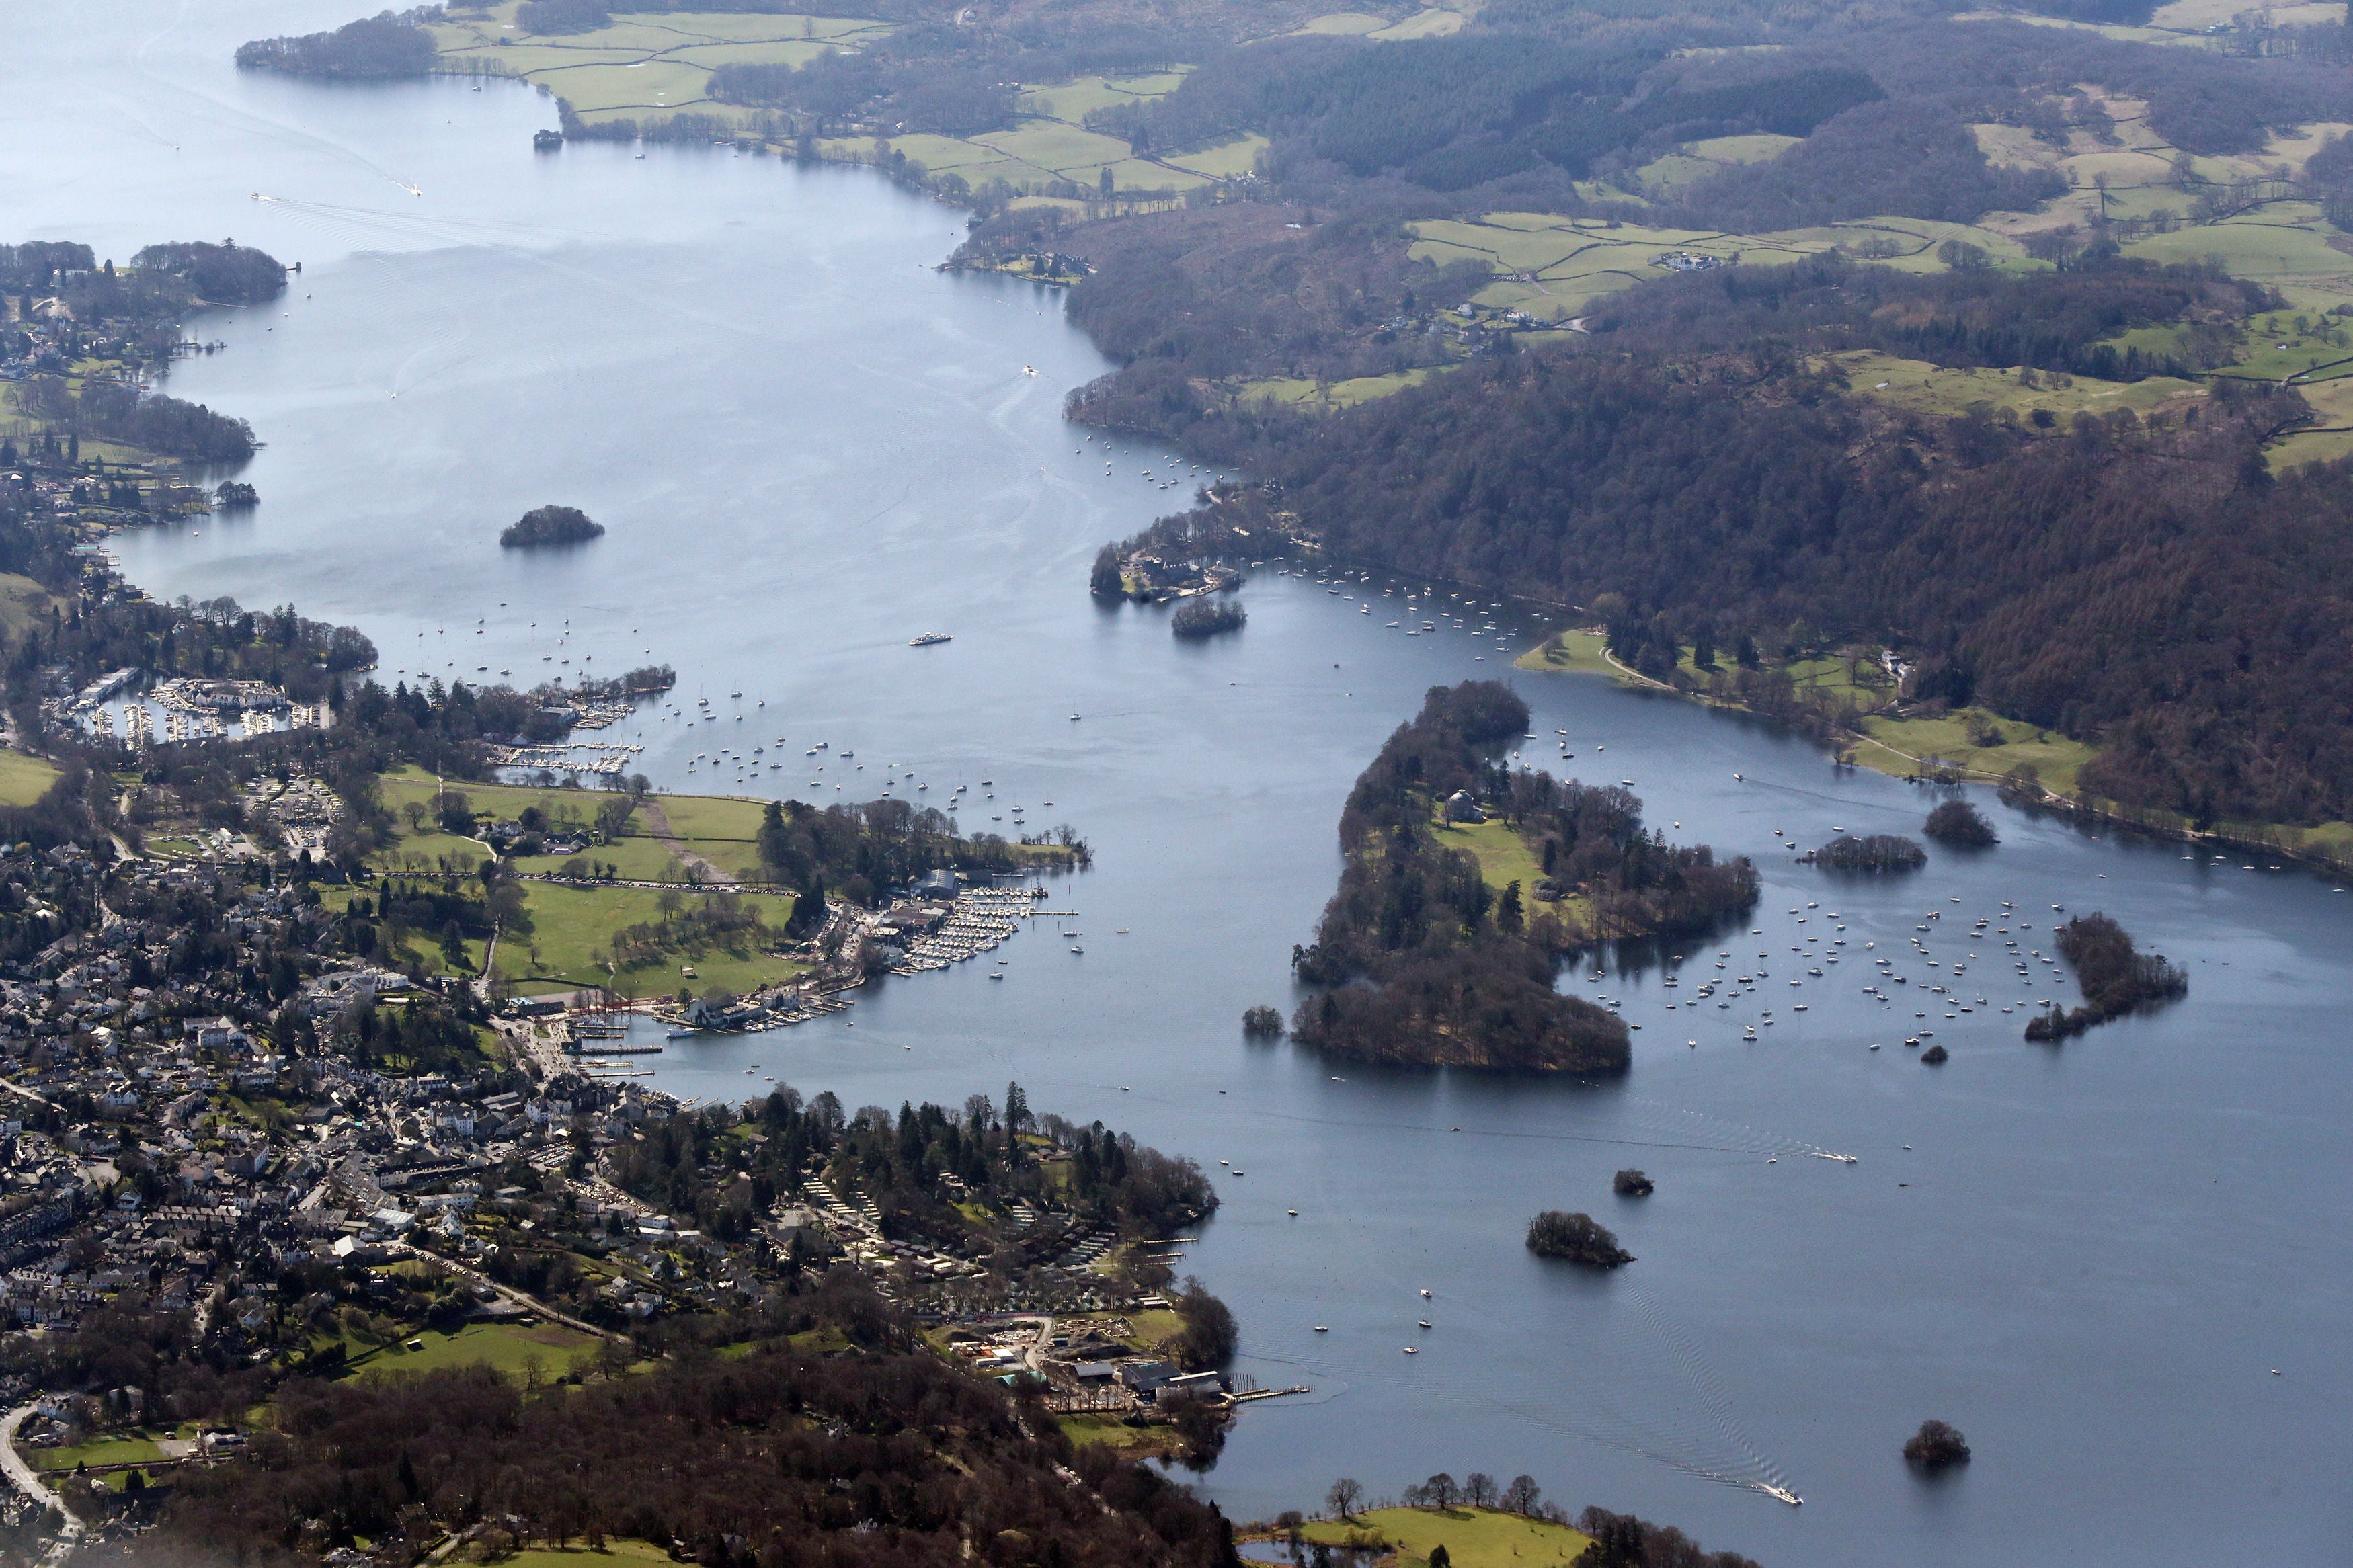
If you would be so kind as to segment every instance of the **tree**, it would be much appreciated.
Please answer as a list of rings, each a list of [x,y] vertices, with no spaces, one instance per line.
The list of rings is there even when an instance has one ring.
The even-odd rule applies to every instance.
[[[1972,1455],[1963,1434],[1942,1420],[1930,1419],[1923,1422],[1917,1432],[1905,1443],[1902,1452],[1905,1460],[1916,1468],[1932,1472],[1950,1466],[1968,1463]]]
[[[1950,847],[1975,848],[1989,847],[1999,841],[1993,827],[1971,802],[1956,799],[1941,803],[1929,813],[1924,829],[1927,837]]]
[[[1451,1568],[1451,1555],[1442,1542],[1433,1545],[1427,1560],[1429,1568]]]
[[[446,791],[438,798],[438,814],[444,831],[456,837],[470,837],[474,830],[474,813],[468,796],[462,792]]]
[[[1090,592],[1099,598],[1116,598],[1124,595],[1124,586],[1120,556],[1113,546],[1107,543],[1099,552],[1091,573]]]
[[[1325,1495],[1325,1510],[1335,1518],[1344,1519],[1352,1518],[1364,1495],[1361,1484],[1352,1478],[1343,1477],[1335,1480]]]
[[[1115,193],[1115,184],[1112,166],[1106,165],[1101,171],[1099,181],[1100,195],[1106,199],[1112,198]]]
[[[1557,1258],[1595,1268],[1614,1268],[1635,1259],[1620,1247],[1613,1234],[1584,1214],[1545,1211],[1530,1222],[1525,1245],[1541,1256]]]
[[[1451,1508],[1459,1495],[1458,1484],[1450,1473],[1439,1472],[1430,1477],[1423,1486],[1423,1494],[1430,1506],[1442,1510]]]
[[[1524,909],[1520,880],[1512,880],[1506,887],[1498,903],[1495,917],[1497,928],[1508,934],[1518,934],[1524,926]]]
[[[1283,1019],[1279,1010],[1271,1006],[1262,1005],[1245,1009],[1242,1019],[1242,1026],[1245,1035],[1254,1038],[1279,1038],[1284,1032]]]
[[[1472,1506],[1481,1508],[1492,1508],[1495,1505],[1499,1488],[1493,1476],[1482,1471],[1474,1471],[1467,1474],[1462,1482],[1463,1499]]]

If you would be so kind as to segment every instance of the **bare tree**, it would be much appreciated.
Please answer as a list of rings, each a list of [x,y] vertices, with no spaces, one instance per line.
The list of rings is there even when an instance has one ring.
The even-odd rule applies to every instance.
[[[1494,1507],[1498,1493],[1498,1486],[1493,1477],[1482,1471],[1473,1471],[1465,1476],[1462,1484],[1463,1500],[1472,1507],[1490,1508]]]
[[[1327,1492],[1325,1502],[1326,1511],[1336,1518],[1346,1519],[1353,1516],[1364,1495],[1361,1484],[1352,1478],[1343,1477],[1335,1479]]]
[[[1423,1486],[1424,1494],[1432,1507],[1441,1510],[1450,1509],[1459,1495],[1459,1486],[1450,1473],[1440,1472],[1430,1476]]]
[[[1540,1501],[1541,1489],[1529,1475],[1520,1474],[1510,1482],[1502,1496],[1501,1506],[1507,1510],[1525,1515],[1534,1514]]]

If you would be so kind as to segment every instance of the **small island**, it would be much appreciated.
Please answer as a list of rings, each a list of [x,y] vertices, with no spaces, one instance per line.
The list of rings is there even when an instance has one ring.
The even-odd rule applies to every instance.
[[[1904,1444],[1902,1451],[1905,1459],[1916,1468],[1930,1472],[1969,1462],[1971,1452],[1962,1433],[1944,1421],[1931,1419],[1924,1421],[1917,1432]]]
[[[1971,802],[1956,799],[1940,804],[1928,814],[1924,829],[1928,837],[1950,848],[1984,848],[1992,847],[2000,841],[1990,824]]]
[[[1242,1026],[1245,1036],[1254,1038],[1279,1038],[1286,1032],[1282,1014],[1272,1005],[1260,1005],[1246,1009],[1242,1016]]]
[[[1655,1184],[1641,1169],[1629,1169],[1618,1170],[1613,1178],[1613,1192],[1620,1196],[1649,1196],[1655,1191]]]
[[[1527,1248],[1540,1256],[1559,1258],[1597,1268],[1614,1269],[1634,1260],[1633,1255],[1622,1250],[1613,1234],[1585,1214],[1546,1210],[1530,1222],[1526,1240]]]
[[[1939,1066],[1949,1059],[1949,1053],[1942,1044],[1931,1045],[1922,1055],[1919,1059],[1923,1065]]]
[[[500,544],[504,549],[566,546],[586,542],[602,536],[607,531],[579,510],[565,506],[547,505],[533,510],[501,532]]]
[[[252,485],[241,481],[223,480],[216,487],[215,492],[215,505],[220,510],[244,510],[257,508],[259,501],[258,492]]]
[[[2139,954],[2130,935],[2112,918],[2097,912],[2072,919],[2056,935],[2060,953],[2074,970],[2085,1004],[2070,1011],[2055,1005],[2026,1024],[2025,1037],[2028,1041],[2054,1042],[2082,1033],[2094,1026],[2138,1009],[2149,1008],[2187,995],[2187,972],[2158,954]]]
[[[1828,869],[1869,873],[1912,871],[1926,864],[1926,851],[1915,842],[1897,835],[1873,835],[1862,837],[1840,836],[1802,858],[1808,862]]]
[[[1171,630],[1176,637],[1198,640],[1240,629],[1247,622],[1247,614],[1242,605],[1233,601],[1218,602],[1198,597],[1190,600],[1176,610],[1171,619]]]

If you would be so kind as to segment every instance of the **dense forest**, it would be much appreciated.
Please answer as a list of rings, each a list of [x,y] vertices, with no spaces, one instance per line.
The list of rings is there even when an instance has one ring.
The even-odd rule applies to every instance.
[[[77,437],[108,439],[164,456],[209,464],[236,464],[250,459],[256,448],[254,434],[248,421],[216,413],[206,406],[119,382],[85,381],[77,394],[63,376],[34,376],[22,384],[18,402],[25,412]]]
[[[145,247],[133,257],[132,267],[140,271],[176,278],[185,282],[203,301],[215,304],[258,304],[276,298],[286,289],[285,268],[265,251],[229,243],[184,242]]]
[[[381,79],[424,76],[432,69],[437,56],[432,36],[419,24],[418,11],[397,16],[388,11],[375,17],[353,22],[330,31],[256,40],[241,45],[234,57],[239,68],[349,79]]]
[[[839,891],[856,903],[871,903],[877,889],[910,883],[930,870],[945,868],[979,876],[1011,871],[1034,861],[997,834],[959,835],[955,821],[935,809],[888,797],[861,804],[817,806],[797,801],[768,804],[755,841],[761,865],[769,879],[817,901],[818,917],[828,890]],[[1076,865],[1090,864],[1089,847],[1066,826],[1056,829],[1057,847]]]
[[[1529,713],[1524,702],[1499,682],[1431,689],[1418,717],[1395,731],[1353,788],[1340,820],[1343,876],[1311,944],[1293,950],[1300,979],[1328,989],[1301,1003],[1292,1027],[1300,1042],[1343,1056],[1393,1062],[1592,1073],[1622,1071],[1628,1059],[1626,1026],[1606,1011],[1553,991],[1556,956],[1601,936],[1699,928],[1755,902],[1757,876],[1745,858],[1720,867],[1705,847],[1674,847],[1641,829],[1639,802],[1617,788],[1591,789],[1525,770],[1514,773],[1492,760],[1502,742],[1521,735]],[[1478,802],[1529,843],[1546,874],[1537,888],[1491,889],[1471,853],[1447,845],[1437,815],[1457,795]]]
[[[733,1361],[700,1354],[656,1363],[643,1374],[528,1385],[485,1367],[380,1380],[292,1381],[279,1391],[276,1420],[242,1459],[184,1472],[156,1532],[135,1542],[126,1563],[296,1563],[357,1539],[425,1546],[446,1531],[490,1525],[489,1547],[604,1545],[617,1539],[674,1542],[706,1568],[888,1568],[922,1564],[1145,1564],[1211,1568],[1236,1563],[1227,1521],[1180,1487],[1096,1444],[1074,1449],[1039,1404],[1021,1404],[940,1360],[872,1302],[849,1322],[873,1343],[866,1354],[831,1358],[789,1349],[780,1337]]]
[[[804,1102],[796,1091],[782,1089],[745,1108],[760,1139],[747,1154],[733,1114],[673,1119],[654,1136],[616,1156],[617,1184],[729,1239],[737,1239],[814,1165],[841,1192],[862,1195],[876,1205],[885,1236],[958,1247],[1017,1231],[1009,1205],[1018,1201],[1050,1204],[1130,1237],[1157,1237],[1215,1209],[1219,1199],[1195,1163],[1165,1155],[1124,1134],[1032,1112],[1018,1085],[1010,1085],[1000,1106],[975,1094],[960,1109],[902,1104],[895,1116],[874,1106],[849,1114],[829,1092]],[[979,1219],[958,1204],[976,1206],[989,1217]]]
[[[2189,989],[2186,971],[2158,954],[2138,952],[2130,935],[2111,917],[2098,913],[2073,918],[2056,933],[2058,950],[2074,971],[2084,1004],[2070,1011],[2055,1005],[2029,1022],[2024,1034],[2030,1041],[2057,1041],[2083,1033],[2100,1023],[2184,996]]]
[[[2220,379],[2209,397],[2150,414],[2079,415],[2065,426],[1971,414],[1936,419],[1852,395],[1837,368],[1808,350],[1873,344],[1961,364],[2021,349],[2053,364],[2080,363],[2121,326],[2173,307],[2221,316],[2245,288],[2201,273],[2113,259],[2023,282],[1967,273],[1919,280],[1828,259],[1784,268],[1728,268],[1631,291],[1599,317],[1593,343],[1500,357],[1324,421],[1315,441],[1281,443],[1261,458],[1263,479],[1154,531],[1162,551],[1261,550],[1288,533],[1350,560],[1573,605],[1615,605],[1685,643],[1751,641],[1775,658],[1860,637],[1893,640],[1917,661],[1912,692],[1957,705],[1973,701],[2105,748],[2081,777],[2087,794],[2179,813],[2202,827],[2222,818],[2316,822],[2353,815],[2353,670],[2328,652],[2353,637],[2353,562],[2331,543],[2353,525],[2353,467],[2325,463],[2274,479],[2262,466],[2261,442],[2313,416],[2294,392]],[[1747,342],[1727,345],[1706,322],[1705,300],[1760,326]],[[2040,312],[2034,334],[2002,321],[2008,308]]]

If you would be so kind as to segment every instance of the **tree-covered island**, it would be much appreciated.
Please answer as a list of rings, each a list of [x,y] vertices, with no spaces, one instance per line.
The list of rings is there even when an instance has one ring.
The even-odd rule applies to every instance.
[[[1292,1028],[1299,1041],[1339,1056],[1382,1062],[1591,1074],[1622,1073],[1630,1059],[1628,1026],[1605,1009],[1554,991],[1558,959],[1604,938],[1698,932],[1756,902],[1757,874],[1745,857],[1719,864],[1707,846],[1674,847],[1642,828],[1640,801],[1618,786],[1588,786],[1495,760],[1529,721],[1527,705],[1500,682],[1482,681],[1430,689],[1419,715],[1393,733],[1351,792],[1339,827],[1346,864],[1312,944],[1293,950],[1299,978],[1325,989],[1300,1004]]]
[[[548,505],[533,509],[501,531],[499,542],[502,549],[533,548],[575,545],[592,541],[604,535],[605,528],[575,507]]]

